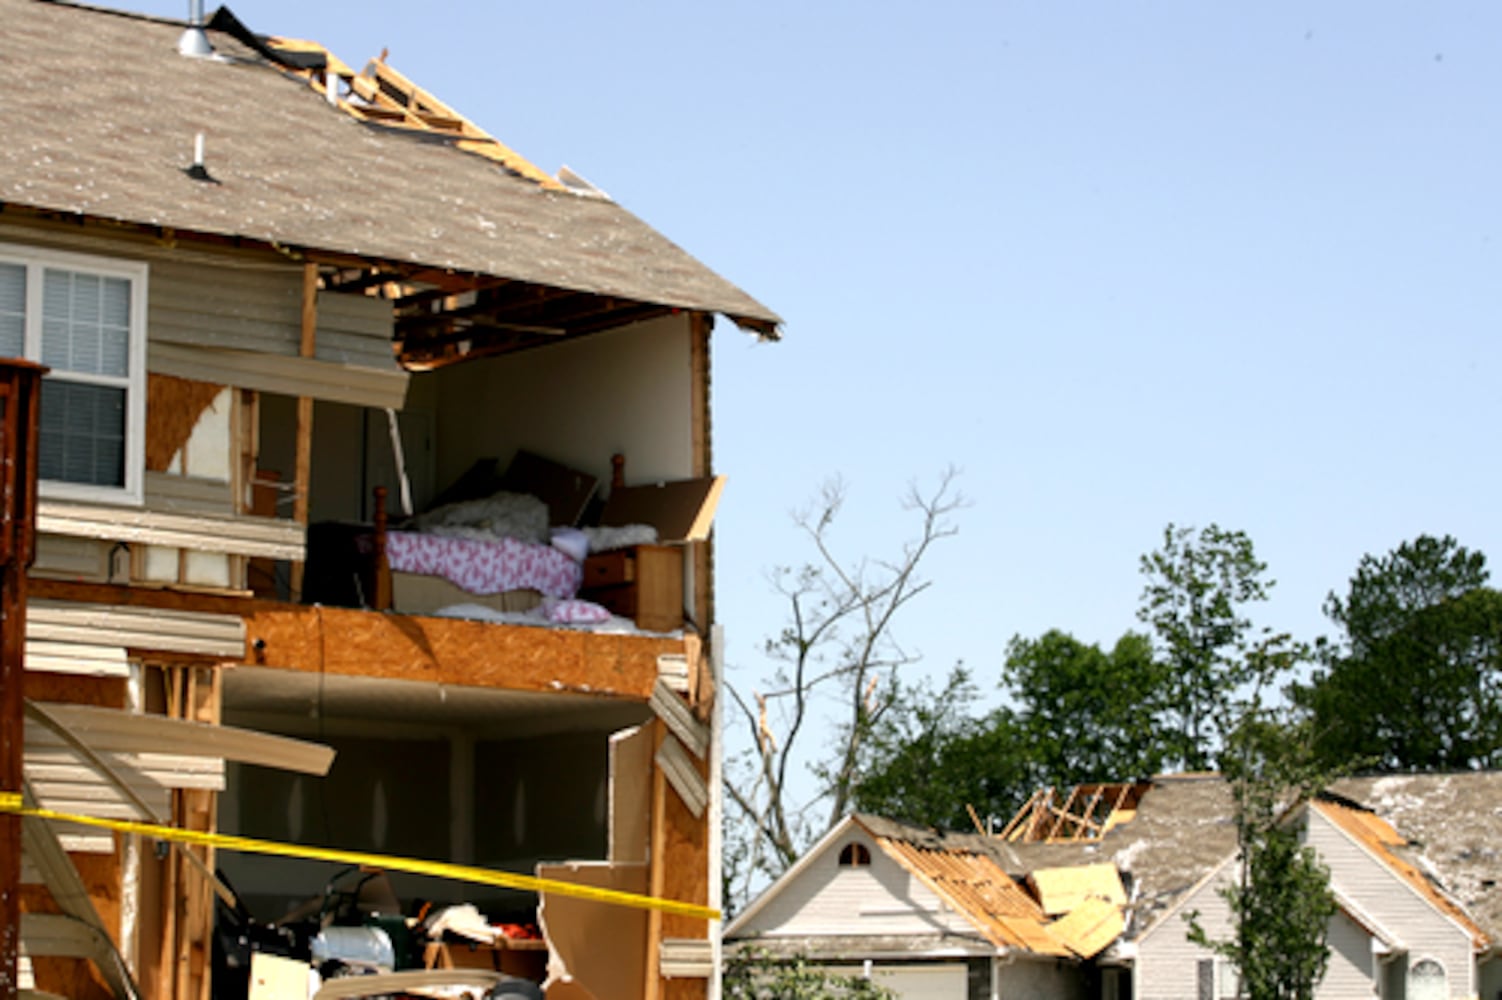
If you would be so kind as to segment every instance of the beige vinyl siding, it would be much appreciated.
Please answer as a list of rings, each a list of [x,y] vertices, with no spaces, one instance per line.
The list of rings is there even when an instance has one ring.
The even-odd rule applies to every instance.
[[[976,934],[975,929],[961,916],[944,907],[939,897],[891,859],[865,833],[853,830],[816,857],[751,919],[741,932],[742,936],[901,935],[930,935],[946,932]],[[870,866],[846,867],[838,866],[839,849],[851,842],[862,843],[871,854]]]
[[[1188,926],[1182,916],[1197,909],[1201,925],[1212,939],[1222,939],[1229,935],[1231,927],[1227,905],[1217,890],[1236,874],[1234,863],[1222,867],[1214,878],[1201,885],[1176,907],[1168,912],[1140,941],[1134,968],[1134,996],[1139,1000],[1183,1000],[1196,997],[1198,961],[1215,957],[1212,952],[1189,941],[1187,937]]]
[[[391,301],[361,295],[343,294],[320,291],[317,297],[318,321],[315,356],[321,360],[347,365],[394,371],[398,370],[393,350],[394,315]]]
[[[77,231],[0,221],[0,241],[146,262],[150,267],[147,306],[148,343],[296,358],[300,352],[303,266],[300,262],[256,252],[181,246],[169,237],[155,241],[127,231],[112,235],[95,230]],[[319,318],[315,359],[326,364],[388,375],[400,375],[392,353],[393,314],[390,302],[370,297],[323,292],[318,296]],[[223,384],[243,385],[219,372]],[[318,376],[312,383],[329,382],[328,376]]]
[[[145,495],[147,508],[157,511],[195,515],[230,516],[235,513],[233,492],[230,483],[213,479],[147,471],[145,477]]]
[[[1420,895],[1417,890],[1376,859],[1373,855],[1317,811],[1311,808],[1305,836],[1332,872],[1332,884],[1391,932],[1407,950],[1410,964],[1432,957],[1446,968],[1450,996],[1470,996],[1476,993],[1470,936],[1463,928]]]
[[[148,312],[149,340],[199,346],[230,348],[296,356],[299,347],[302,269],[298,266],[261,265],[253,269],[166,257],[152,260]]]
[[[81,581],[102,582],[109,580],[109,554],[112,544],[100,539],[38,533],[36,540],[36,557],[32,571],[34,576],[57,576]],[[120,568],[122,582],[129,575],[129,559],[126,553]]]
[[[1331,951],[1326,973],[1317,991],[1321,1000],[1332,998],[1349,998],[1364,1000],[1375,995],[1378,969],[1372,950],[1372,939],[1370,934],[1344,913],[1337,913],[1331,922],[1327,941]]]
[[[304,396],[318,400],[347,403],[359,406],[400,408],[404,405],[409,377],[393,366],[390,370],[348,366],[326,361],[227,348],[194,346],[154,341],[148,347],[148,368],[154,373],[290,396]]]
[[[57,643],[75,643],[87,646],[112,646],[133,649],[194,654],[238,661],[244,656],[245,626],[240,616],[110,605],[34,600],[27,605],[27,639]]]

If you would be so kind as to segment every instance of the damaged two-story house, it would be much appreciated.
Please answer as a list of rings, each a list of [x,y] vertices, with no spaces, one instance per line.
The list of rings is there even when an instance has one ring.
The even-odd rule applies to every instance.
[[[0,0],[0,135],[0,353],[42,363],[36,559],[29,576],[25,694],[55,721],[96,719],[78,706],[296,738],[333,748],[332,767],[270,770],[256,754],[118,740],[108,747],[181,827],[534,874],[711,907],[718,903],[718,743],[713,717],[719,656],[709,529],[721,487],[711,449],[710,341],[716,315],[759,337],[776,338],[779,317],[573,174],[548,175],[379,60],[358,73],[316,44],[254,35],[223,9],[202,30],[177,22],[46,0]],[[268,925],[324,891],[338,871],[325,862],[196,849],[197,861],[126,833],[64,827],[58,832],[103,928],[145,997],[209,996],[216,904]],[[495,965],[548,985],[549,997],[705,997],[716,965],[717,926],[702,917],[392,873],[386,885],[402,906],[472,903],[488,922],[524,928]],[[56,764],[67,737],[27,721],[27,778],[39,803],[64,811],[141,819],[143,806],[82,764]],[[70,996],[104,995],[118,978],[35,947],[29,964],[37,989]],[[59,911],[57,887],[26,886],[22,906],[33,915]],[[107,745],[111,722],[89,730]]]

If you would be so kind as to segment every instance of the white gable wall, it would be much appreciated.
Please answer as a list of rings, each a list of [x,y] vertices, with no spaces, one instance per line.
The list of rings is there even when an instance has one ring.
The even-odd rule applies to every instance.
[[[1316,809],[1309,809],[1305,836],[1331,871],[1332,883],[1348,898],[1399,939],[1407,949],[1409,965],[1427,958],[1440,962],[1447,974],[1448,995],[1460,997],[1477,995],[1471,940],[1464,928],[1441,911]]]
[[[1222,869],[1221,877],[1202,887],[1141,942],[1135,966],[1135,995],[1143,1000],[1194,997],[1198,980],[1198,962],[1215,957],[1214,953],[1187,940],[1188,926],[1182,915],[1198,909],[1200,922],[1212,939],[1227,940],[1232,932],[1228,906],[1217,890],[1235,876],[1238,870],[1234,863]],[[1376,967],[1369,933],[1344,913],[1338,913],[1331,923],[1328,940],[1332,952],[1326,974],[1316,993],[1320,998],[1365,998],[1374,996]]]
[[[1197,910],[1200,924],[1212,939],[1226,939],[1231,933],[1230,909],[1217,890],[1235,876],[1237,870],[1233,862],[1219,869],[1215,877],[1207,880],[1164,916],[1139,941],[1133,972],[1133,996],[1139,1000],[1178,1000],[1196,996],[1199,960],[1215,957],[1212,952],[1189,941],[1187,935],[1189,927],[1183,916]]]
[[[845,835],[830,841],[804,867],[785,882],[737,930],[738,937],[765,936],[794,937],[832,935],[927,935],[945,932],[976,935],[977,931],[965,917],[946,908],[938,896],[884,853],[867,833],[852,826]],[[841,867],[838,863],[840,850],[852,841],[866,846],[872,860],[869,866]]]

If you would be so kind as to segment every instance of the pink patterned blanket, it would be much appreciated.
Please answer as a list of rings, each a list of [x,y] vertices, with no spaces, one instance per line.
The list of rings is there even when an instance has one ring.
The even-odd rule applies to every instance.
[[[549,597],[570,598],[576,593],[582,581],[582,566],[550,545],[528,544],[509,537],[486,541],[437,535],[392,531],[387,535],[387,557],[391,570],[440,576],[471,593],[489,595],[511,590],[534,589]]]

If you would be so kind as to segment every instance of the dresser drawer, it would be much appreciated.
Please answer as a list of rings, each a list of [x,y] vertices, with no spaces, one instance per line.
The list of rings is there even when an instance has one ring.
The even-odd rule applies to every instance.
[[[636,578],[636,558],[634,549],[623,549],[589,555],[584,562],[582,587],[587,588],[609,586],[633,582]]]
[[[628,549],[591,555],[586,559],[580,596],[605,606],[615,614],[632,618],[640,628],[650,631],[672,631],[683,627],[683,549],[671,546],[642,545]]]

